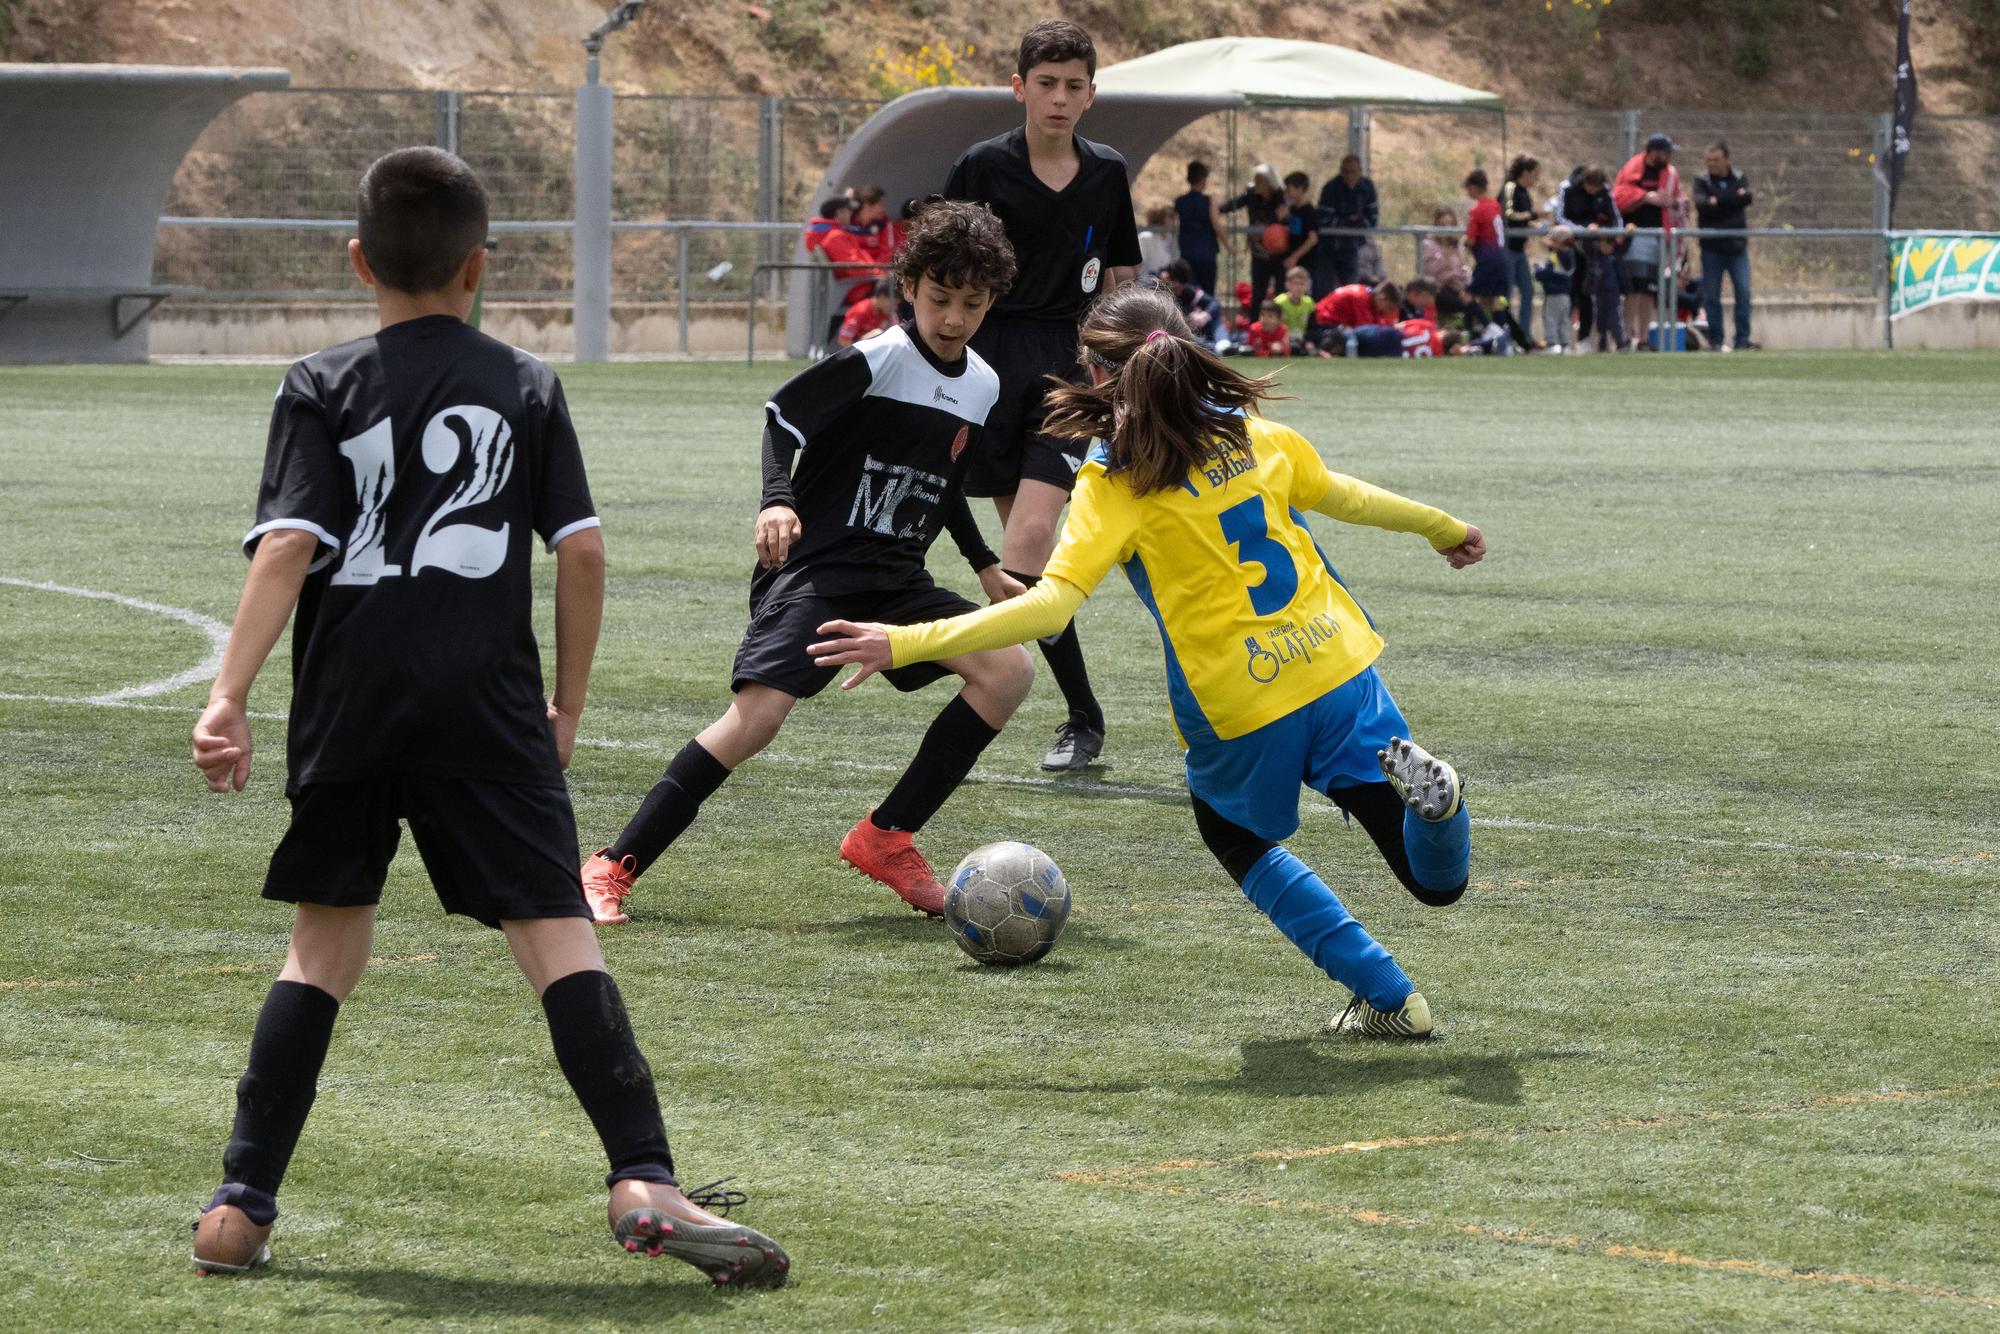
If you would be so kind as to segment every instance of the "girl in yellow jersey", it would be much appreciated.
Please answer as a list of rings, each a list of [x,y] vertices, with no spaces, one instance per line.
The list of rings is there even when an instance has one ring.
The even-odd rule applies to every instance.
[[[1092,384],[1052,391],[1047,432],[1097,442],[1080,472],[1064,531],[1041,581],[1026,596],[947,620],[897,627],[829,621],[810,650],[818,665],[860,664],[849,688],[876,671],[1022,642],[1059,630],[1113,565],[1120,565],[1161,631],[1172,716],[1186,749],[1187,780],[1201,837],[1249,898],[1355,999],[1335,1024],[1372,1036],[1422,1037],[1432,1030],[1429,1007],[1401,969],[1314,872],[1278,844],[1297,830],[1300,784],[1322,792],[1365,827],[1400,882],[1427,905],[1447,906],[1463,894],[1469,869],[1469,821],[1455,771],[1406,739],[1409,729],[1373,666],[1383,641],[1339,580],[1303,520],[1308,509],[1351,523],[1420,534],[1456,569],[1477,563],[1486,550],[1479,530],[1441,511],[1328,470],[1312,446],[1294,431],[1249,413],[1272,392],[1268,379],[1248,379],[1196,343],[1172,299],[1156,291],[1126,286],[1097,302],[1081,331]]]

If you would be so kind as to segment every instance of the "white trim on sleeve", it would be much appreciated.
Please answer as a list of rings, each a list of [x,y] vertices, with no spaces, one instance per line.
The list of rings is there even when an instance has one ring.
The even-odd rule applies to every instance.
[[[294,518],[279,518],[255,525],[240,542],[247,559],[254,555],[250,548],[254,540],[271,531],[284,530],[304,531],[313,535],[327,550],[309,565],[308,573],[317,572],[340,554],[342,543],[323,528],[309,520]]]
[[[765,406],[777,423],[794,436],[802,449],[808,445],[806,439],[798,429],[786,420],[775,401],[767,401]]]
[[[547,538],[546,549],[551,553],[567,537],[581,531],[601,527],[601,519],[594,515],[566,525]]]

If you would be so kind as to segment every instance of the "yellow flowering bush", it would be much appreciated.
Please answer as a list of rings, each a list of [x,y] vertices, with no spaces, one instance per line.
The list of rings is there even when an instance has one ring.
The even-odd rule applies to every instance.
[[[962,76],[959,62],[975,54],[973,45],[956,48],[942,41],[934,43],[926,42],[914,52],[893,52],[884,47],[876,47],[868,78],[874,92],[884,99],[891,99],[919,89],[960,85],[970,80]]]

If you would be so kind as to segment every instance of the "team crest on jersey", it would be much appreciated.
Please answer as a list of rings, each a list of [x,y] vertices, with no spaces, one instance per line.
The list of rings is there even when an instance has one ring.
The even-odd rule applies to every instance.
[[[969,426],[962,425],[953,439],[950,449],[950,459],[956,463],[969,441]]]
[[[1093,293],[1097,288],[1102,270],[1101,260],[1097,257],[1092,257],[1086,263],[1082,271],[1080,281],[1081,290],[1086,293]]]

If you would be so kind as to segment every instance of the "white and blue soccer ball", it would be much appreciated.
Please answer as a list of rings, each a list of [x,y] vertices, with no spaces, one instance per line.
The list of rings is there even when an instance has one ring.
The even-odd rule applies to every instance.
[[[962,860],[949,878],[943,916],[956,943],[973,958],[984,965],[1013,966],[1035,962],[1051,951],[1069,915],[1072,900],[1063,873],[1044,852],[1026,843],[1010,841],[990,844],[974,850]]]

